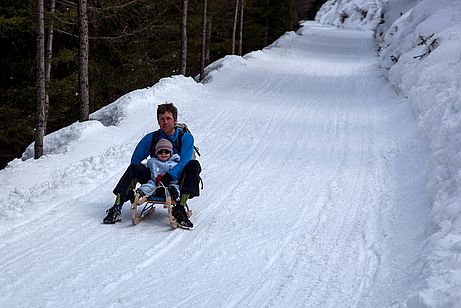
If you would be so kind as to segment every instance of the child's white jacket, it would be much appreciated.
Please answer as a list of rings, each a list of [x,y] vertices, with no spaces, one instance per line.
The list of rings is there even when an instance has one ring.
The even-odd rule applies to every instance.
[[[138,188],[143,194],[147,195],[151,195],[155,191],[156,187],[155,178],[159,175],[163,175],[170,171],[173,167],[177,165],[180,160],[180,156],[177,154],[173,154],[171,158],[167,161],[161,161],[155,157],[151,158],[147,161],[147,165],[151,172],[151,179],[147,183],[143,184]],[[179,186],[176,181],[172,181],[169,186],[173,186],[179,191]]]

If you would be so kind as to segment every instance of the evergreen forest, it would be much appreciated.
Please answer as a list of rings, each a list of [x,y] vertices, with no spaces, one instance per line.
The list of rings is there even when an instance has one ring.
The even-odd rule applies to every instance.
[[[121,96],[133,90],[151,86],[163,77],[180,74],[182,0],[88,0],[89,63],[88,68],[90,113],[112,102]],[[26,147],[34,141],[37,107],[36,64],[37,42],[37,0],[3,0],[0,9],[0,120],[0,168],[4,168],[13,158],[20,157]],[[50,52],[49,63],[49,79],[46,85],[49,101],[46,129],[47,134],[79,120],[79,89],[78,85],[79,65],[78,59],[79,45],[78,0],[45,0],[45,33]],[[296,30],[300,20],[313,19],[317,11],[326,0],[245,0],[239,15],[238,33],[242,32],[241,46],[237,46],[235,54],[244,54],[267,46],[287,31]],[[243,4],[242,0],[189,0],[187,11],[187,67],[185,75],[194,77],[200,73],[202,24],[204,2],[207,5],[206,39],[205,65],[232,53],[235,34],[236,1]]]

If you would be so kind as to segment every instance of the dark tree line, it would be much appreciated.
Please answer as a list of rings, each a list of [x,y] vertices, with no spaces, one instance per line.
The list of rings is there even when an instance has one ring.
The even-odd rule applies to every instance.
[[[15,157],[19,157],[27,145],[34,141],[35,134],[49,133],[79,120],[85,120],[85,115],[106,105],[129,91],[153,85],[162,77],[178,74],[194,76],[203,73],[204,66],[228,54],[236,53],[241,54],[267,46],[285,32],[296,28],[300,19],[312,19],[324,0],[141,0],[3,0],[0,9],[0,101],[0,169]],[[82,8],[87,12],[87,39],[82,31]],[[38,99],[46,101],[43,107],[37,108]],[[83,110],[82,100],[88,100],[87,110]],[[87,63],[87,73],[79,69]],[[88,52],[81,54],[86,47]],[[40,7],[44,10],[41,16]]]

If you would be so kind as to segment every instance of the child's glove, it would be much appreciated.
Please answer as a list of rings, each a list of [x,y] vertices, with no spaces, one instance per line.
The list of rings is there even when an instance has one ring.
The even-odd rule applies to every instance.
[[[169,186],[171,181],[173,180],[172,176],[168,173],[165,173],[162,177],[161,181],[165,187],[168,187]]]
[[[157,183],[161,182],[163,175],[158,175],[155,179],[155,183],[159,184]]]

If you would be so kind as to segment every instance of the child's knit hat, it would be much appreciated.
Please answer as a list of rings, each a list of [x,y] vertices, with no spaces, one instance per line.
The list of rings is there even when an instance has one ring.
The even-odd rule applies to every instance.
[[[158,141],[155,148],[155,153],[159,152],[161,150],[167,150],[173,153],[173,146],[171,142],[169,140],[165,139],[162,139]]]

